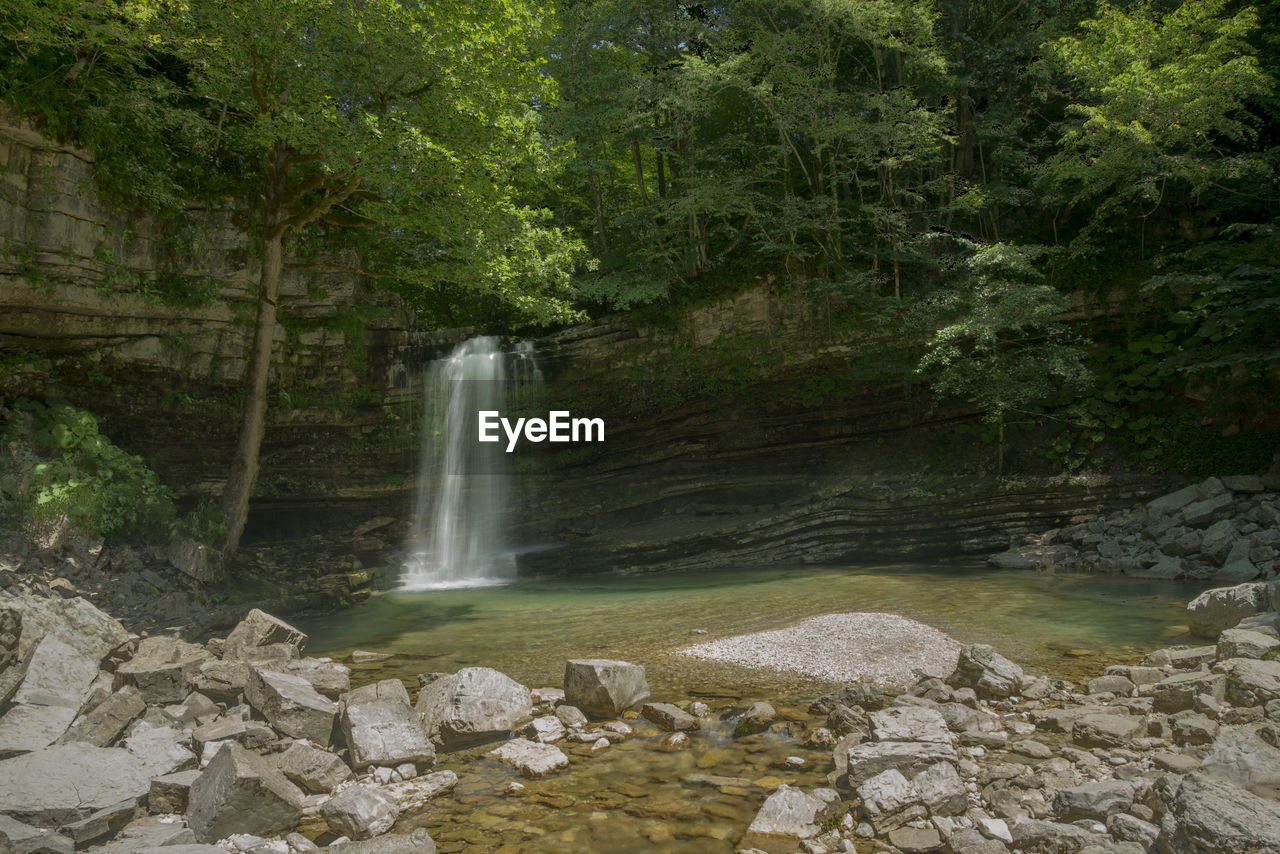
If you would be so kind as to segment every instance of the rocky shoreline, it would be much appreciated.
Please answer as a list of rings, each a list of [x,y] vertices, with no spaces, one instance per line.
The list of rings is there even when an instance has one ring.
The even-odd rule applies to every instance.
[[[413,820],[445,805],[469,770],[453,758],[506,769],[492,785],[519,799],[529,780],[562,774],[573,763],[610,763],[613,746],[638,739],[652,753],[679,753],[731,726],[735,744],[778,738],[830,756],[826,787],[801,786],[780,775],[735,843],[739,851],[1080,854],[1280,853],[1280,588],[1258,583],[1208,592],[1190,607],[1189,621],[1219,632],[1217,645],[1156,650],[1139,665],[1116,665],[1083,686],[1028,674],[986,645],[966,646],[946,678],[924,675],[898,689],[857,682],[812,701],[806,715],[789,715],[765,701],[742,708],[652,700],[642,666],[588,658],[567,661],[563,687],[530,689],[487,667],[419,675],[415,698],[399,678],[352,687],[350,669],[335,660],[304,657],[306,635],[260,610],[252,610],[228,636],[199,645],[166,635],[139,638],[82,598],[0,597],[0,851],[302,854],[388,854],[435,851],[437,842]],[[696,782],[754,798],[749,779],[701,775]],[[449,843],[441,851],[524,850],[519,843]],[[696,827],[672,826],[671,838],[697,833]]]
[[[1238,582],[1275,578],[1280,569],[1280,473],[1280,464],[1264,476],[1213,477],[1154,499],[1141,506],[1104,514],[1069,527],[1053,529],[1026,539],[1008,551],[994,556],[988,562],[998,568],[1116,572],[1139,578],[1170,580],[1185,579]]]

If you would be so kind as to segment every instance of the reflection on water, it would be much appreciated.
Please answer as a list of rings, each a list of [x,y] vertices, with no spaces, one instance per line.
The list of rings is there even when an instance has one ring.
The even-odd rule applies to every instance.
[[[523,581],[501,588],[382,594],[351,611],[298,624],[311,635],[309,652],[343,657],[355,647],[397,653],[385,661],[352,666],[354,684],[397,676],[416,686],[416,673],[480,665],[495,667],[531,687],[560,686],[567,657],[616,657],[644,664],[655,700],[705,699],[714,711],[687,751],[666,754],[654,748],[662,734],[644,720],[634,721],[637,736],[596,756],[566,744],[571,766],[544,780],[528,780],[521,794],[505,792],[513,772],[483,755],[493,745],[440,756],[436,765],[459,773],[456,791],[403,818],[397,831],[423,825],[445,853],[480,851],[559,854],[565,852],[730,854],[765,797],[783,782],[807,788],[824,785],[832,763],[829,751],[805,749],[800,743],[804,730],[824,722],[807,714],[808,700],[829,687],[809,678],[675,656],[673,650],[697,641],[780,627],[819,614],[846,611],[892,611],[935,626],[964,642],[988,642],[1026,666],[1070,678],[1098,675],[1105,663],[1134,659],[1154,647],[1185,641],[1184,604],[1200,588],[1104,576],[1049,576],[953,566],[757,570],[677,575]],[[785,722],[782,731],[737,740],[730,738],[734,717],[758,698],[773,701]],[[787,766],[788,756],[805,760],[800,769]]]
[[[964,642],[987,642],[1024,665],[1068,678],[1097,674],[1103,661],[1129,660],[1152,648],[1183,640],[1184,604],[1199,587],[1100,575],[1043,575],[968,567],[895,566],[878,568],[755,569],[674,575],[527,580],[496,588],[383,593],[352,610],[301,623],[312,638],[310,652],[340,657],[358,647],[399,654],[380,666],[380,674],[412,677],[423,670],[451,671],[463,666],[492,666],[531,686],[560,685],[565,658],[617,657],[646,665],[654,692],[682,697],[748,681],[751,688],[799,689],[812,678],[744,671],[733,666],[693,660],[671,654],[700,631],[697,641],[780,627],[817,614],[848,611],[888,611],[931,624]]]

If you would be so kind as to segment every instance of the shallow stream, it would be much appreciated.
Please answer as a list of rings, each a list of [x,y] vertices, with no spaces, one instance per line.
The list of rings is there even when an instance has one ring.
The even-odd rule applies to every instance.
[[[703,699],[714,711],[687,751],[667,754],[654,749],[661,734],[644,721],[632,721],[637,736],[594,755],[565,744],[571,767],[544,780],[528,781],[520,794],[505,793],[513,772],[483,755],[490,747],[441,756],[436,765],[459,773],[458,789],[400,824],[428,827],[443,852],[731,852],[764,798],[782,781],[808,788],[826,784],[830,752],[800,747],[801,732],[820,723],[805,712],[811,699],[833,686],[806,676],[745,668],[680,656],[675,650],[696,642],[781,627],[818,614],[854,611],[889,611],[935,626],[964,643],[986,642],[1031,670],[1074,680],[1099,675],[1107,663],[1132,662],[1151,649],[1185,641],[1184,606],[1202,587],[1107,576],[1001,572],[975,566],[912,566],[751,569],[695,574],[529,580],[500,587],[380,594],[353,610],[298,623],[312,637],[307,652],[343,659],[352,665],[355,685],[393,676],[404,679],[416,695],[417,673],[481,665],[495,668],[531,687],[560,686],[567,658],[608,657],[644,664],[654,700]],[[771,701],[788,722],[778,732],[732,740],[732,717],[759,698]],[[353,663],[349,656],[355,648],[394,655],[382,661]],[[787,767],[789,755],[806,760],[802,768]]]

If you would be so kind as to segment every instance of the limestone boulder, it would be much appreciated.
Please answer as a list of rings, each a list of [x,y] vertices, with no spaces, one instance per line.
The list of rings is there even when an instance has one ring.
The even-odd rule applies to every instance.
[[[567,661],[565,670],[564,687],[566,702],[588,714],[598,717],[617,717],[625,710],[649,698],[649,690],[643,667],[628,662],[602,659],[580,659]]]
[[[1218,637],[1218,655],[1220,659],[1242,658],[1261,659],[1280,651],[1280,640],[1271,634],[1238,628],[1224,630]]]
[[[437,847],[425,829],[419,828],[408,834],[392,834],[380,836],[369,840],[345,842],[331,845],[328,850],[330,854],[436,854]]]
[[[273,729],[287,736],[306,739],[323,747],[330,743],[337,713],[337,704],[317,692],[309,682],[300,676],[252,666],[244,695],[249,704],[264,716]]]
[[[925,742],[904,742],[882,741],[855,744],[846,748],[844,753],[847,782],[850,787],[855,789],[868,779],[887,770],[897,770],[908,778],[939,762],[956,762],[958,757],[954,748],[948,744]],[[842,764],[837,762],[837,772]]]
[[[668,703],[645,703],[641,709],[641,715],[662,729],[669,732],[682,731],[692,731],[700,729],[701,724],[698,719],[678,707]]]
[[[1224,696],[1227,701],[1239,706],[1259,706],[1280,698],[1280,660],[1258,660],[1243,658],[1236,658],[1220,662],[1215,666],[1214,670],[1224,674],[1226,678]]]
[[[15,703],[36,706],[63,706],[78,712],[86,700],[90,687],[98,676],[98,661],[53,634],[49,634],[40,640],[31,653],[22,682],[12,699]]]
[[[265,759],[233,742],[224,745],[191,786],[187,822],[199,842],[212,842],[240,832],[266,836],[294,829],[301,815],[302,792]]]
[[[148,809],[151,813],[162,814],[184,814],[188,809],[190,788],[202,773],[196,769],[190,769],[160,776],[152,780],[147,800]]]
[[[248,663],[241,661],[232,661],[210,660],[201,664],[194,687],[200,692],[212,698],[233,703],[243,694],[249,681],[251,669]]]
[[[793,850],[801,841],[814,838],[821,833],[821,827],[833,805],[839,801],[837,793],[829,789],[819,789],[811,794],[783,783],[767,798],[752,821],[738,848],[761,848],[767,850]]]
[[[288,657],[299,658],[308,640],[307,635],[285,622],[255,607],[245,617],[232,631],[225,640],[223,650],[223,659],[247,659],[253,657],[255,648],[264,648],[279,644],[293,648],[294,654]],[[274,655],[269,657],[282,657]]]
[[[350,752],[351,765],[358,771],[371,766],[393,766],[408,762],[429,766],[435,760],[435,751],[422,718],[410,705],[408,692],[400,681],[392,679],[361,687],[342,696],[339,706],[340,723]]]
[[[1226,782],[1201,773],[1192,773],[1183,778],[1161,823],[1161,831],[1156,843],[1157,849],[1162,854],[1221,854],[1225,852],[1256,852],[1262,854],[1280,851],[1280,803],[1264,798]]]
[[[961,648],[956,668],[946,681],[951,686],[973,689],[980,697],[997,699],[1012,696],[1020,691],[1025,677],[1020,667],[997,653],[989,644],[974,644]]]
[[[151,780],[175,769],[150,766],[142,757],[124,748],[99,748],[84,744],[75,743],[55,746],[0,761],[0,811],[21,821],[41,826],[58,826],[81,819],[97,811],[131,798],[141,798],[149,792]]]
[[[871,713],[870,718],[873,738],[877,741],[908,742],[925,742],[952,746],[954,738],[943,714],[932,708],[912,706],[894,706],[887,709]]]
[[[141,640],[136,655],[117,669],[117,673],[125,682],[137,688],[149,704],[165,704],[181,702],[190,693],[198,678],[203,664],[213,656],[203,647],[170,636],[154,636]]]
[[[1265,583],[1255,582],[1208,590],[1195,597],[1187,606],[1187,621],[1190,632],[1194,635],[1216,639],[1223,630],[1235,627],[1243,619],[1260,613],[1267,608]]]
[[[1157,682],[1151,690],[1155,710],[1171,713],[1193,708],[1197,696],[1208,696],[1218,701],[1223,700],[1226,684],[1226,678],[1223,674],[1211,673],[1203,671],[1193,671],[1174,675]]]
[[[32,826],[0,814],[0,851],[9,854],[72,854],[75,850],[75,842],[70,837],[57,833],[51,829]]]
[[[307,658],[281,661],[272,664],[270,669],[300,677],[309,683],[319,693],[332,699],[336,699],[351,690],[349,668],[336,661]]]
[[[382,788],[397,800],[401,813],[420,809],[432,799],[453,789],[459,780],[454,771],[436,771],[396,783],[392,783]]]
[[[1084,819],[1093,819],[1104,822],[1113,814],[1126,811],[1132,806],[1134,798],[1134,784],[1116,780],[1090,782],[1057,791],[1054,804],[1058,819],[1068,822]]]
[[[145,702],[140,692],[132,686],[124,686],[115,692],[67,730],[59,739],[59,743],[81,742],[100,747],[107,747],[114,743],[129,725],[146,710]]]
[[[1230,784],[1260,797],[1280,802],[1280,723],[1269,722],[1264,724],[1222,727],[1199,769],[1202,774]]]
[[[440,675],[436,678],[419,677],[423,685],[415,708],[421,715],[429,733],[439,738],[447,748],[454,749],[506,738],[523,728],[533,717],[533,704],[529,689],[492,668],[475,667],[463,669],[452,675]]]
[[[319,794],[329,793],[354,776],[351,769],[336,755],[302,742],[295,742],[285,751],[273,757],[276,766],[290,780],[307,791]]]
[[[337,835],[362,840],[381,835],[389,830],[399,817],[399,807],[395,798],[374,786],[356,784],[344,788],[323,804],[320,814],[330,829]]]
[[[1147,727],[1145,718],[1138,716],[1099,713],[1086,715],[1076,720],[1072,726],[1072,740],[1077,746],[1089,748],[1097,747],[1108,748],[1120,747],[1145,734]]]
[[[870,778],[856,788],[856,793],[861,804],[860,816],[871,824],[878,835],[882,835],[893,829],[927,817],[928,811],[917,788],[897,769],[889,769]]]

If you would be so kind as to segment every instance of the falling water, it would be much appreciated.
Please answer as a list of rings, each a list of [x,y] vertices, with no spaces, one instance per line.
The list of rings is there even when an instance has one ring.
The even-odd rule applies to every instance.
[[[510,477],[502,443],[482,444],[477,441],[477,412],[494,409],[506,415],[518,402],[518,397],[540,378],[529,342],[518,344],[512,352],[502,353],[498,337],[477,337],[460,344],[446,359],[433,362],[425,379],[425,414],[412,550],[404,568],[401,589],[414,590],[491,585],[507,582],[515,578],[515,562],[506,540]]]

